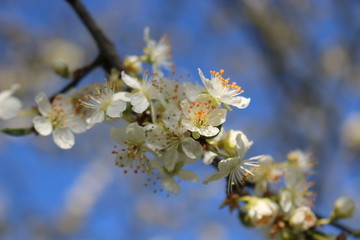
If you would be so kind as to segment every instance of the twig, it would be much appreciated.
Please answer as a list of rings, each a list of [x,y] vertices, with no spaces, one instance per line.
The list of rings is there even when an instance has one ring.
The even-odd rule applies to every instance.
[[[84,77],[94,69],[101,64],[101,58],[98,56],[93,62],[77,70],[72,73],[72,81],[70,82],[64,87],[50,98],[51,103],[57,95],[62,93],[66,93],[68,91],[72,88],[77,86],[78,84],[83,78]]]

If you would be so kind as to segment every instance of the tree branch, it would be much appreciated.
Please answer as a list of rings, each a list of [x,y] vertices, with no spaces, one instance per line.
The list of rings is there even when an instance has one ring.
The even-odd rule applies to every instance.
[[[116,51],[115,45],[113,43],[104,33],[98,26],[94,20],[80,0],[66,0],[70,5],[88,30],[95,41],[99,51],[99,55],[101,59],[101,64],[106,72],[110,73],[111,69],[115,68],[120,71],[124,70],[123,69],[122,61]]]

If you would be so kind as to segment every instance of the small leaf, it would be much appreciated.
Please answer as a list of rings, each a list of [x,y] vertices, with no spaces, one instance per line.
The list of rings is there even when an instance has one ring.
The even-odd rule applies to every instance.
[[[17,128],[13,129],[9,128],[4,128],[6,129],[2,129],[1,131],[6,134],[14,136],[18,136],[27,135],[33,133],[34,133],[34,129],[32,128]]]

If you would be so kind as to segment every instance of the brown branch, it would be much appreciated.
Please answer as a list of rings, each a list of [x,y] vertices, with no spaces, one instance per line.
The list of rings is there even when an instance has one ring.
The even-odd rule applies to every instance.
[[[87,29],[95,41],[99,51],[99,55],[101,59],[101,64],[107,73],[110,73],[111,69],[115,68],[120,71],[124,70],[123,69],[122,61],[116,51],[115,45],[113,43],[104,33],[98,26],[94,20],[80,0],[66,0],[70,5],[76,13]]]

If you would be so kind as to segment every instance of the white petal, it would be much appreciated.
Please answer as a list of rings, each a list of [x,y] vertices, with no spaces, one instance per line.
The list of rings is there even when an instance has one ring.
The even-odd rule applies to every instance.
[[[247,98],[239,96],[237,97],[221,98],[221,101],[229,105],[235,106],[236,107],[240,109],[246,108],[250,103],[251,98]]]
[[[217,172],[207,177],[203,182],[203,184],[207,184],[208,183],[219,179],[224,177],[228,176],[229,173],[223,172]]]
[[[35,130],[41,135],[46,136],[52,133],[53,127],[51,123],[47,118],[40,116],[36,116],[33,118],[33,122]]]
[[[287,190],[282,190],[280,194],[280,204],[282,208],[286,213],[290,211],[291,210],[293,206],[291,198],[292,198],[292,196],[291,192]]]
[[[107,108],[106,113],[107,115],[113,118],[120,117],[121,117],[122,113],[122,112],[126,110],[126,103],[124,101],[120,100],[114,102]]]
[[[199,157],[203,154],[203,149],[200,143],[198,142],[192,138],[189,137],[182,140],[182,149],[186,155],[190,158],[195,159]]]
[[[178,182],[177,182],[171,177],[166,177],[162,179],[162,184],[163,188],[169,192],[176,194],[179,194],[180,190],[180,186],[179,186]]]
[[[125,83],[128,86],[135,89],[140,89],[141,87],[141,86],[138,80],[128,75],[123,71],[122,72],[122,79]]]
[[[70,130],[69,128],[56,128],[53,133],[53,139],[57,146],[58,146],[63,149],[68,149],[72,148],[75,143],[75,139],[73,134]]]
[[[150,104],[148,100],[141,92],[139,92],[132,94],[131,97],[132,110],[137,113],[142,113],[148,108]]]
[[[220,172],[229,172],[236,166],[240,164],[240,159],[236,157],[237,158],[230,158],[224,159],[219,162],[218,167]]]
[[[87,123],[91,124],[102,123],[100,122],[104,121],[105,114],[104,113],[101,109],[100,111],[97,111],[93,113],[91,117],[90,116],[87,120],[86,119]]]
[[[12,118],[16,116],[17,116],[18,113],[22,106],[22,104],[19,99],[18,99],[14,97],[9,97],[0,102],[0,119],[4,119],[4,120]]]
[[[227,114],[227,111],[224,109],[216,109],[210,114],[209,119],[210,123],[211,121],[211,125],[216,126],[220,125],[225,122]]]
[[[35,100],[37,104],[39,112],[44,116],[48,116],[51,111],[52,111],[52,107],[50,102],[45,93],[40,93],[36,96]]]
[[[218,93],[217,95],[219,89],[217,89],[214,87],[214,83],[208,79],[206,78],[205,77],[200,69],[198,69],[200,77],[208,92],[215,97],[218,97]]]
[[[237,136],[236,137],[236,151],[240,159],[243,159],[246,153],[251,146],[252,146],[253,142],[248,140],[247,136],[242,132],[239,131]]]
[[[220,130],[217,127],[209,126],[205,128],[199,128],[197,129],[200,135],[208,137],[210,137],[214,136],[219,133]]]
[[[110,131],[110,136],[112,140],[122,145],[125,143],[123,142],[127,140],[127,134],[124,130],[116,128],[111,128]]]
[[[199,180],[199,176],[197,174],[190,170],[187,170],[181,169],[177,175],[179,178],[185,181],[190,181],[195,182]]]
[[[69,126],[70,128],[73,132],[78,134],[81,133],[85,132],[87,129],[87,124],[85,120],[80,118],[76,118],[72,120],[72,124]]]
[[[210,151],[205,151],[203,159],[203,162],[206,164],[211,164],[213,161],[217,156],[218,155]]]
[[[193,102],[194,101],[199,97],[201,92],[205,91],[205,89],[203,87],[193,83],[189,82],[185,82],[183,85],[185,90],[186,97],[191,101]]]
[[[134,122],[136,123],[133,123],[129,124],[126,130],[126,131],[128,138],[131,142],[140,143],[144,142],[145,140],[145,128],[138,125],[138,123]]]
[[[166,171],[172,172],[174,170],[175,166],[176,163],[178,159],[178,155],[179,155],[177,150],[172,150],[174,151],[170,151],[162,153],[161,158],[160,156],[161,161],[164,163],[164,167],[168,170]]]
[[[116,92],[118,93],[114,93],[113,97],[113,101],[122,100],[126,102],[130,102],[131,100],[131,94],[128,92]]]

